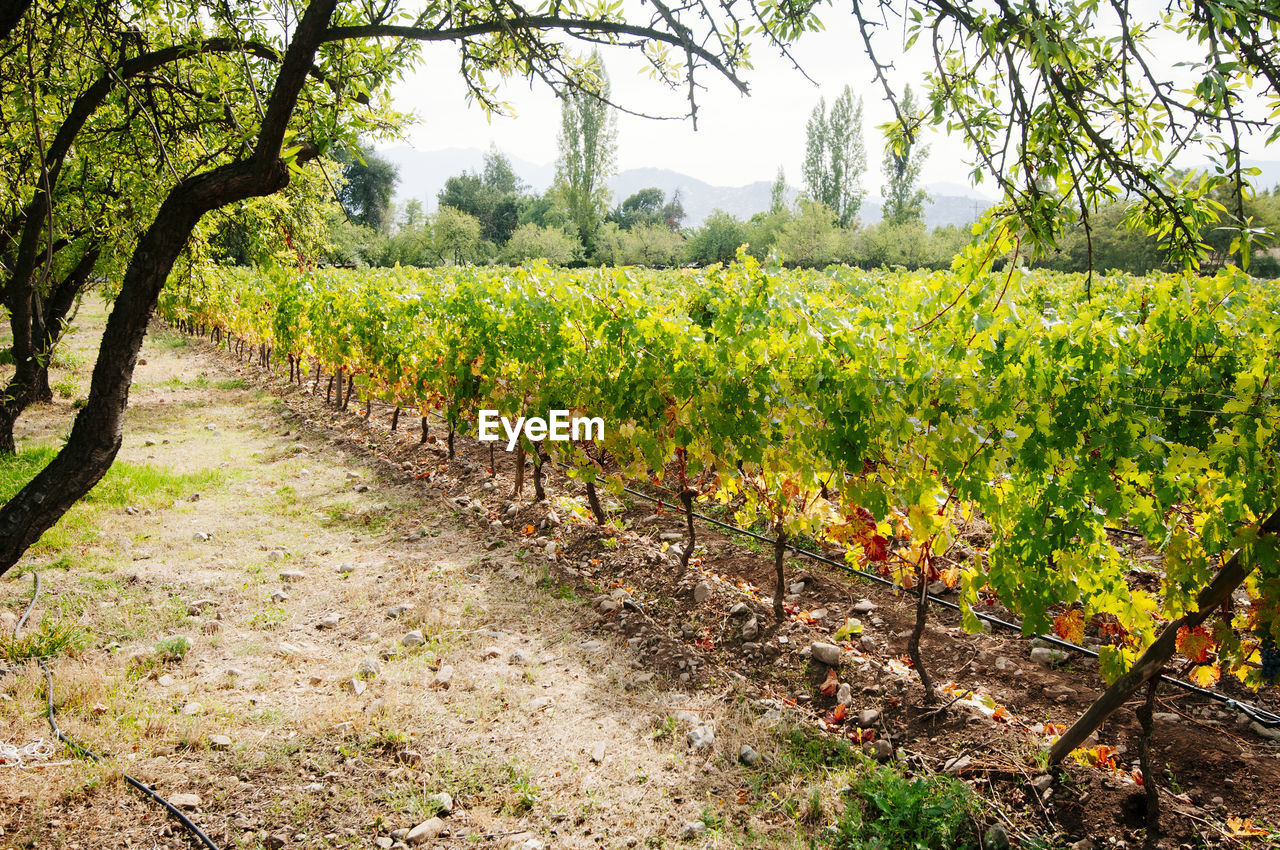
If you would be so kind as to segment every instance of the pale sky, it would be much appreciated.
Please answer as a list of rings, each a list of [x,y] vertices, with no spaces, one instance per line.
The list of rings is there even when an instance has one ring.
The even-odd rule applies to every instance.
[[[817,87],[775,53],[757,45],[752,57],[756,67],[743,75],[752,92],[746,97],[708,68],[699,77],[708,89],[700,93],[697,132],[689,120],[657,121],[621,114],[618,118],[618,170],[651,166],[673,169],[721,186],[738,186],[757,181],[772,181],[781,165],[791,186],[800,186],[806,122],[820,96],[831,102],[847,83],[863,98],[868,164],[864,185],[872,195],[879,194],[882,139],[874,127],[891,119],[892,113],[872,75],[850,16],[831,13],[826,31],[806,34],[792,49]],[[509,155],[540,164],[556,160],[560,105],[545,85],[514,78],[502,87],[501,96],[514,107],[515,117],[495,117],[489,122],[478,106],[467,106],[453,48],[442,45],[426,45],[422,67],[394,91],[396,107],[416,113],[420,121],[405,134],[409,144],[422,151],[450,148],[488,148],[492,142]],[[686,109],[685,91],[674,94],[642,72],[641,64],[625,50],[604,55],[615,101],[638,111],[671,115]],[[930,153],[923,175],[924,182],[968,183],[962,143],[929,134]],[[899,61],[898,87],[908,82],[920,93],[924,69]],[[977,193],[993,194],[988,182]]]

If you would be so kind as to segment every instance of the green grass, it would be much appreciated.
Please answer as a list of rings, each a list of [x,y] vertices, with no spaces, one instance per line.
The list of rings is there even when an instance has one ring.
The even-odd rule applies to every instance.
[[[83,647],[87,641],[86,633],[74,623],[65,619],[43,618],[34,630],[27,628],[23,634],[16,638],[9,634],[0,634],[0,658],[11,663],[19,663],[29,660],[54,657]]]
[[[221,474],[213,469],[190,475],[177,474],[163,468],[148,464],[138,464],[117,460],[101,481],[31,548],[31,554],[55,556],[55,566],[72,566],[66,561],[66,553],[74,551],[83,553],[76,566],[84,566],[86,546],[95,543],[101,534],[97,517],[103,510],[123,510],[127,505],[142,508],[163,508],[199,489],[206,489],[221,480]],[[7,501],[54,459],[59,449],[51,446],[25,447],[13,456],[0,457],[0,502]]]
[[[977,823],[981,813],[981,806],[973,791],[963,782],[944,776],[908,777],[892,766],[881,767],[868,759],[864,759],[849,774],[849,790],[844,810],[825,843],[838,850],[880,850],[890,848],[918,848],[922,850],[977,848]]]

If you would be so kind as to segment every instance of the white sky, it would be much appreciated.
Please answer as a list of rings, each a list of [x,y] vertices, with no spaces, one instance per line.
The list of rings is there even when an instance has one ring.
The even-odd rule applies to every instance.
[[[658,121],[621,114],[618,118],[618,170],[646,167],[670,168],[724,187],[773,180],[781,165],[791,186],[800,186],[806,122],[819,97],[825,96],[829,105],[847,83],[863,100],[869,166],[863,182],[871,194],[879,194],[882,139],[874,126],[890,121],[892,113],[873,77],[851,17],[832,13],[826,31],[808,34],[793,45],[793,51],[817,86],[809,82],[784,59],[758,45],[753,55],[756,68],[743,74],[752,91],[748,97],[706,68],[700,78],[708,90],[700,92],[698,130],[688,121]],[[449,45],[426,45],[422,67],[395,90],[396,107],[415,112],[420,121],[405,134],[410,145],[423,151],[451,148],[488,148],[491,142],[507,154],[536,163],[554,162],[560,111],[558,102],[544,84],[515,79],[504,84],[500,95],[514,107],[515,117],[496,116],[489,122],[479,107],[466,105],[456,54]],[[652,114],[680,114],[686,107],[685,92],[672,93],[642,72],[641,64],[625,50],[604,55],[616,102]],[[930,153],[923,175],[924,182],[968,183],[961,144],[930,134]],[[900,62],[898,87],[908,82],[920,93],[923,71]],[[980,193],[991,194],[987,184]]]

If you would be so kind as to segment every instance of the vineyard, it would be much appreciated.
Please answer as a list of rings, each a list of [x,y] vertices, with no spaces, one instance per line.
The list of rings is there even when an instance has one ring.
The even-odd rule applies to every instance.
[[[1020,270],[933,274],[784,271],[745,258],[727,268],[659,273],[634,269],[569,271],[533,266],[512,270],[209,272],[167,291],[160,307],[167,320],[288,367],[290,379],[348,402],[383,403],[419,416],[425,440],[429,414],[442,416],[450,435],[473,432],[478,410],[493,409],[513,418],[559,409],[605,419],[607,432],[599,441],[525,443],[539,499],[544,465],[557,462],[586,486],[597,523],[607,522],[597,491],[641,487],[689,513],[683,563],[695,552],[694,512],[711,512],[775,540],[774,616],[785,618],[784,550],[797,542],[889,579],[917,597],[917,619],[908,650],[928,704],[938,699],[919,647],[933,588],[955,589],[967,630],[981,630],[984,611],[1010,612],[1027,635],[1049,634],[1097,646],[1101,676],[1113,687],[1049,750],[1052,762],[1068,756],[1118,706],[1161,670],[1246,694],[1276,681],[1280,629],[1280,565],[1274,543],[1279,472],[1273,378],[1280,310],[1275,289],[1243,275],[1085,278]],[[1155,582],[1138,582],[1113,540],[1138,540],[1161,555]],[[990,526],[989,546],[958,556],[956,528],[977,518]]]

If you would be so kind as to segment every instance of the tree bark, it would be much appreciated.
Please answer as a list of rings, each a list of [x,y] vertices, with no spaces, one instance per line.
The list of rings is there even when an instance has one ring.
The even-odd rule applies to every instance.
[[[124,413],[138,355],[159,295],[174,264],[203,214],[226,204],[279,191],[289,183],[289,167],[279,156],[289,121],[337,0],[313,0],[299,20],[277,76],[252,156],[181,181],[168,193],[153,222],[139,239],[123,277],[121,288],[106,324],[86,404],[75,419],[70,435],[59,454],[0,510],[0,574],[11,568],[34,542],[99,481],[111,465],[121,445]],[[316,155],[314,146],[304,145],[297,157],[302,161]],[[29,298],[18,298],[19,309],[29,309]]]
[[[597,489],[594,482],[587,482],[586,487],[587,497],[590,508],[598,525],[604,525],[607,521],[607,516],[599,500]]]
[[[1184,627],[1191,629],[1201,624],[1227,600],[1253,568],[1244,550],[1238,550],[1197,597],[1195,610],[1167,624],[1156,639],[1128,671],[1115,681],[1049,749],[1049,764],[1058,764],[1073,750],[1080,746],[1115,711],[1145,684],[1158,675],[1175,651],[1178,631]],[[1280,509],[1270,515],[1259,527],[1260,534],[1280,534]]]

